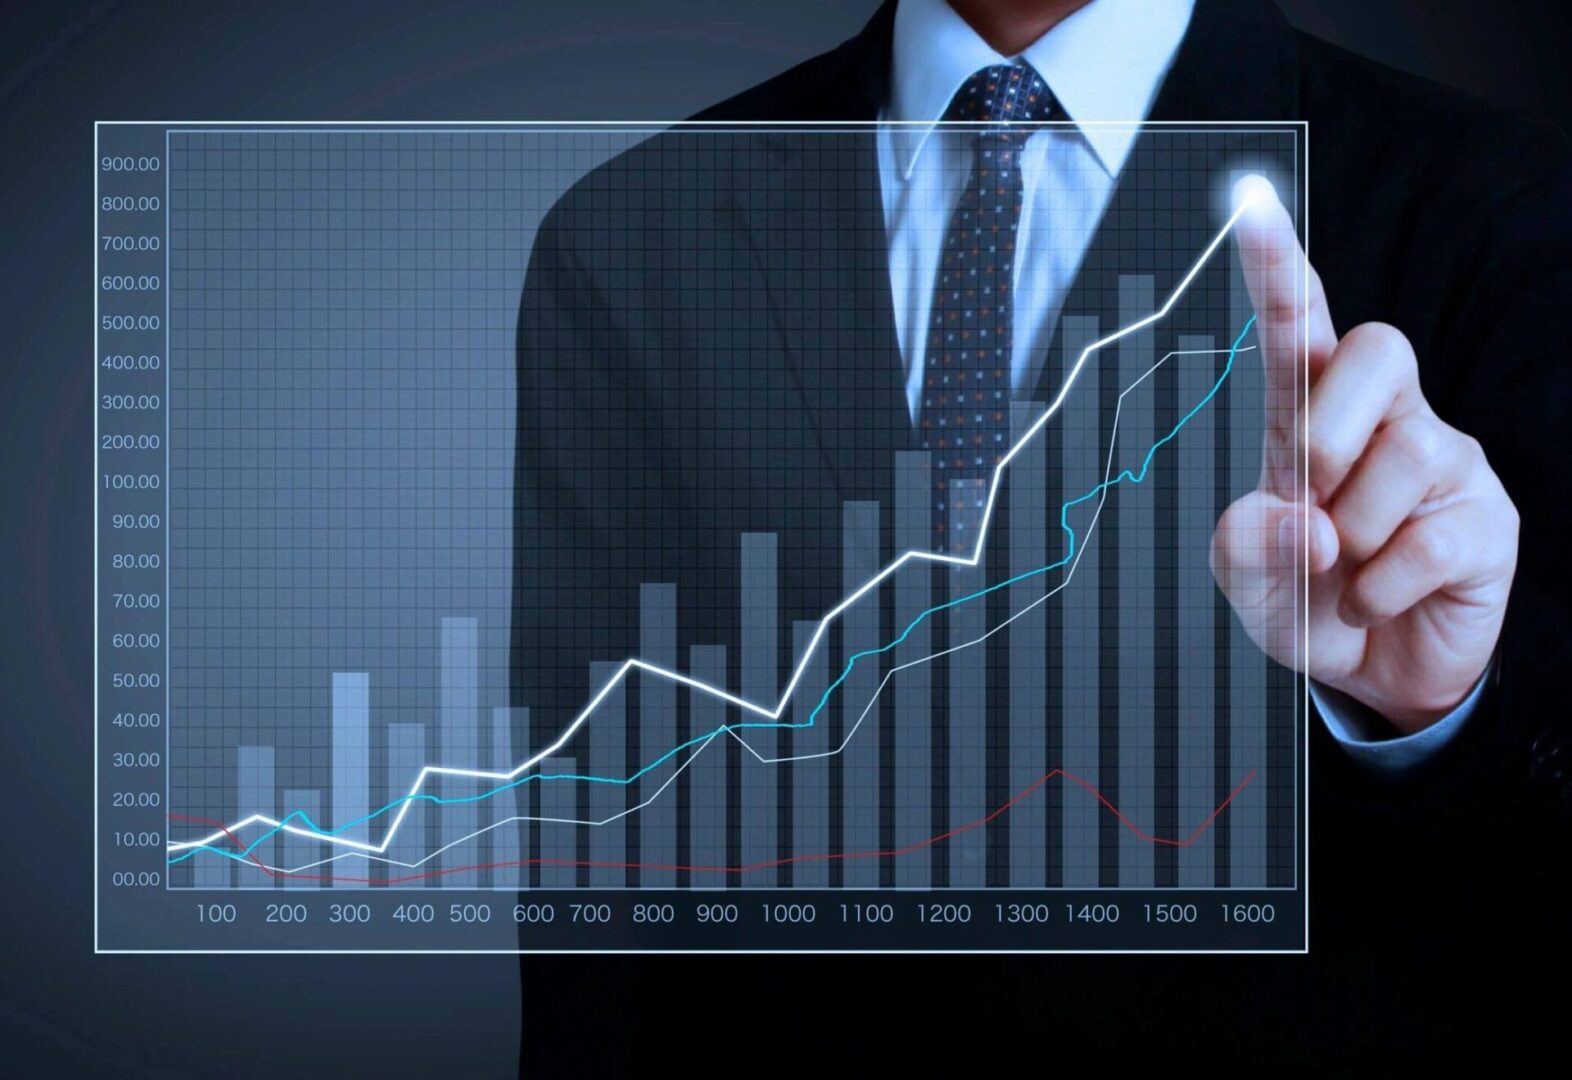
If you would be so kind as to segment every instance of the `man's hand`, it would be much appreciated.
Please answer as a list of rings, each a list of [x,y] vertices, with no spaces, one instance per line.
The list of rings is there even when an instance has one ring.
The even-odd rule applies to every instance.
[[[1266,426],[1262,470],[1257,488],[1228,507],[1215,530],[1211,553],[1213,574],[1250,635],[1270,656],[1371,706],[1405,734],[1423,729],[1457,705],[1485,670],[1499,635],[1517,556],[1519,515],[1476,440],[1440,421],[1421,394],[1414,351],[1400,331],[1379,322],[1356,326],[1338,339],[1319,279],[1306,265],[1289,216],[1265,181],[1250,177],[1236,189],[1236,198],[1254,200],[1235,228],[1242,266],[1254,308],[1266,377]],[[1302,572],[1301,552],[1309,566],[1309,648],[1296,647],[1302,613],[1295,609],[1295,575]],[[1303,385],[1308,361],[1309,402],[1296,402],[1296,388]],[[1297,465],[1308,458],[1308,501]]]

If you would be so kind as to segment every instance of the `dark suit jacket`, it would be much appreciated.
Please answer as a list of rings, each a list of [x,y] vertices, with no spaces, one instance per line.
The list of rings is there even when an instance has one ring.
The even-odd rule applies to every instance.
[[[1572,159],[1563,136],[1294,33],[1271,5],[1253,0],[1202,0],[1151,119],[1309,121],[1309,246],[1339,330],[1375,318],[1398,326],[1415,344],[1426,394],[1444,420],[1478,437],[1522,513],[1522,549],[1495,685],[1460,737],[1401,783],[1367,776],[1313,722],[1310,751],[1310,960],[967,961],[960,979],[909,959],[812,966],[776,962],[524,957],[525,1063],[613,1067],[682,1046],[776,1048],[791,1015],[842,1031],[865,1002],[927,1053],[926,1017],[963,1044],[1010,1029],[1064,1057],[1100,1051],[1132,1029],[1216,1061],[1310,1052],[1355,1062],[1490,1030],[1475,994],[1527,954],[1565,964],[1572,742],[1562,690],[1570,664],[1566,593],[1554,568],[1569,517],[1556,463],[1569,402],[1555,317],[1572,290]],[[681,637],[691,641],[735,620],[739,532],[780,533],[782,618],[814,618],[840,596],[839,578],[822,573],[845,499],[888,499],[889,455],[911,444],[888,292],[877,184],[863,134],[822,140],[806,163],[797,144],[739,135],[717,171],[711,135],[693,140],[685,176],[661,175],[679,154],[628,152],[575,186],[542,225],[521,304],[514,619],[519,698],[541,716],[535,746],[584,701],[586,662],[632,656],[638,582],[671,579],[707,603],[682,607]],[[702,120],[873,120],[888,90],[892,3],[854,39],[704,113]],[[800,237],[795,251],[760,259],[770,228]],[[695,1005],[713,999],[731,1022],[695,1029]],[[826,190],[800,181],[818,168],[861,179]],[[867,363],[829,362],[852,344]],[[1513,1001],[1519,1023],[1545,1003]],[[598,1002],[585,1036],[583,1000]]]

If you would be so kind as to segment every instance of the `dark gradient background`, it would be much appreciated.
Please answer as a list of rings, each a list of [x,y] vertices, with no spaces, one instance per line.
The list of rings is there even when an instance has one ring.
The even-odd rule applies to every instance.
[[[93,957],[91,950],[91,741],[92,121],[96,119],[668,119],[688,114],[851,35],[875,6],[872,2],[575,0],[571,3],[289,2],[3,4],[0,86],[4,125],[0,207],[3,240],[3,351],[0,355],[0,635],[0,776],[4,779],[0,883],[0,1073],[159,1076],[342,1073],[353,1075],[501,1075],[513,1072],[519,1038],[517,964],[511,957]],[[1572,121],[1572,7],[1556,0],[1518,4],[1431,0],[1291,0],[1283,5],[1296,24],[1354,50],[1567,125]],[[576,1033],[529,1031],[529,1038],[572,1038]]]

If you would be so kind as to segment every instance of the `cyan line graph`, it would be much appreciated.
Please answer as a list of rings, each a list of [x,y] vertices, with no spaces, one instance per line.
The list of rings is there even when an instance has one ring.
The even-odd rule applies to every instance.
[[[681,743],[626,777],[595,776],[575,773],[530,774],[474,795],[447,797],[418,792],[406,794],[369,813],[331,829],[321,828],[303,811],[293,810],[243,849],[232,853],[202,841],[167,860],[173,866],[203,851],[236,860],[247,860],[253,851],[296,819],[319,837],[333,837],[417,800],[439,805],[455,805],[478,802],[533,781],[569,781],[629,785],[688,748],[704,743],[719,735],[750,729],[801,729],[813,726],[835,690],[847,680],[858,661],[883,654],[899,646],[930,616],[1068,565],[1076,553],[1077,534],[1067,520],[1071,509],[1124,482],[1139,484],[1145,481],[1158,450],[1176,438],[1185,425],[1213,400],[1233,370],[1238,353],[1257,319],[1252,314],[1230,346],[1222,373],[1199,401],[1148,449],[1137,472],[1127,468],[1060,506],[1060,527],[1066,536],[1066,552],[1060,559],[927,609],[917,615],[895,639],[878,648],[861,651],[849,657],[840,675],[829,685],[805,721],[747,721],[724,725]]]

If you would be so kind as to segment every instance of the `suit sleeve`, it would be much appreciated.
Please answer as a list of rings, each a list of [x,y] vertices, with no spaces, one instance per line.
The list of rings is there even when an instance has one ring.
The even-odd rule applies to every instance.
[[[1490,178],[1472,193],[1476,203],[1458,222],[1448,308],[1441,317],[1443,348],[1424,391],[1444,420],[1478,440],[1521,515],[1519,558],[1501,641],[1474,714],[1443,747],[1400,779],[1370,775],[1346,777],[1353,793],[1400,827],[1438,836],[1517,835],[1525,844],[1564,843],[1569,830],[1567,779],[1545,764],[1549,754],[1567,755],[1572,739],[1565,699],[1572,658],[1565,543],[1572,530],[1567,494],[1567,427],[1572,411],[1565,324],[1572,295],[1572,157],[1564,139],[1546,131],[1539,138],[1483,141],[1489,161],[1469,164]]]
[[[1498,677],[1486,751],[1497,761],[1506,784],[1528,799],[1531,812],[1560,814],[1568,801],[1555,780],[1535,768],[1535,756],[1548,744],[1564,744],[1572,733],[1564,695],[1572,663],[1572,636],[1565,543],[1572,530],[1567,494],[1567,425],[1572,416],[1572,376],[1567,363],[1566,320],[1572,296],[1572,154],[1563,138],[1548,134],[1523,148],[1521,159],[1504,161],[1496,190],[1482,219],[1474,254],[1464,265],[1457,333],[1465,381],[1449,395],[1456,403],[1455,425],[1478,438],[1521,515],[1519,559],[1500,649]]]

